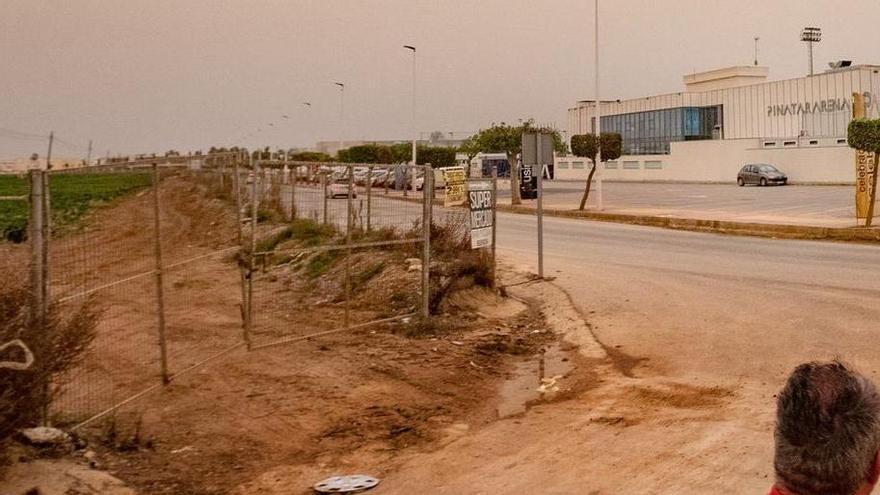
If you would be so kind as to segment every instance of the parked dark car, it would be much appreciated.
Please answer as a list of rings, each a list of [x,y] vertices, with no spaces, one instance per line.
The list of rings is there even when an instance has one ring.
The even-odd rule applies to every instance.
[[[778,170],[775,166],[768,164],[749,164],[742,167],[737,176],[737,185],[742,186],[749,184],[754,184],[762,186],[773,185],[787,185],[787,176],[782,172]]]

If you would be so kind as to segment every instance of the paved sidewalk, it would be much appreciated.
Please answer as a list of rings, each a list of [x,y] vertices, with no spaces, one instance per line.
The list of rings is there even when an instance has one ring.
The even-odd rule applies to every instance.
[[[858,225],[854,217],[854,186],[810,186],[792,185],[781,187],[740,187],[730,184],[632,183],[604,182],[602,213],[754,223],[813,226],[820,227],[852,227]],[[572,181],[546,181],[544,207],[563,210],[577,210],[585,183]],[[510,193],[508,181],[499,181],[499,204],[509,204]],[[589,211],[597,211],[595,187],[586,206]],[[525,200],[522,205],[536,207],[536,200]]]

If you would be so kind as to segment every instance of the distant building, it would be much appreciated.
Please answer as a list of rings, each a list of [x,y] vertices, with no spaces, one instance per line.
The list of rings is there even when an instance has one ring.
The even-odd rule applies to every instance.
[[[684,92],[632,99],[601,102],[601,131],[622,134],[624,156],[603,166],[602,175],[607,180],[732,182],[744,163],[772,163],[787,173],[793,182],[849,183],[855,180],[853,151],[846,144],[847,127],[852,118],[853,93],[863,94],[866,107],[866,116],[880,118],[880,65],[860,65],[833,69],[813,76],[779,81],[768,81],[769,68],[756,66],[738,66],[684,75]],[[595,102],[586,100],[569,109],[568,136],[595,132]],[[589,160],[570,156],[558,158],[555,165],[556,178],[584,178],[589,171]]]
[[[46,169],[46,161],[44,157],[39,157],[36,161],[26,158],[0,160],[0,172],[9,173],[23,173],[33,169]],[[78,168],[86,165],[83,159],[67,158],[52,158],[52,163],[53,169],[63,169]]]
[[[344,149],[356,146],[371,144],[391,146],[392,145],[404,143],[411,143],[413,140],[402,139],[397,140],[364,140],[336,141],[318,141],[314,147],[314,151],[325,153],[332,156],[336,155],[340,149]],[[459,147],[464,139],[448,138],[445,137],[441,139],[421,139],[417,141],[417,145],[424,146]]]

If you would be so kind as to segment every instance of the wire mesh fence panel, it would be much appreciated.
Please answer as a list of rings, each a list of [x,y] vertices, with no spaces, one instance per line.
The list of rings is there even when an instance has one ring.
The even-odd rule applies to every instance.
[[[53,412],[61,422],[84,419],[159,381],[160,371],[156,329],[152,202],[151,185],[153,179],[149,169],[105,167],[95,170],[61,171],[49,173],[47,183],[51,235],[48,244],[48,280],[49,296],[61,318],[72,318],[86,307],[98,315],[96,333],[81,364],[64,376],[59,384],[62,388],[53,405]]]
[[[242,344],[242,299],[239,261],[238,216],[234,202],[233,175],[222,168],[203,168],[199,170],[185,170],[163,178],[159,189],[160,235],[163,265],[164,317],[168,372],[172,377],[225,350]]]
[[[59,380],[60,392],[51,409],[56,421],[75,422],[108,412],[147,391],[153,390],[221,351],[242,344],[239,220],[234,200],[235,193],[234,166],[202,157],[175,158],[175,164],[130,163],[48,173],[47,188],[52,234],[48,244],[49,295],[61,317],[75,318],[85,307],[97,315],[96,333],[81,363]]]
[[[253,254],[254,269],[250,310],[252,345],[258,347],[337,329],[351,328],[370,323],[413,314],[419,310],[423,235],[424,191],[415,191],[408,202],[381,196],[381,189],[373,191],[374,167],[355,164],[327,163],[317,166],[313,164],[261,162],[257,168],[283,167],[292,171],[285,182],[285,174],[262,174],[263,179],[273,183],[258,188],[263,194],[256,200],[270,212],[259,217],[256,231],[262,233]],[[408,167],[411,176],[416,177],[425,167]],[[276,208],[274,196],[279,189],[282,200]],[[293,182],[296,176],[303,176],[305,180]]]
[[[446,290],[455,263],[456,276],[481,277],[479,256],[468,251],[468,209],[435,207],[434,171],[426,166],[326,163],[242,160],[237,157],[197,156],[150,161],[123,161],[106,166],[47,173],[45,183],[48,223],[44,265],[48,299],[61,318],[76,319],[85,310],[96,315],[96,333],[80,364],[56,381],[60,389],[51,411],[56,422],[74,423],[114,412],[134,417],[151,404],[135,405],[136,401],[207,361],[240,347],[255,349],[317,335],[388,323],[428,312],[435,298]],[[4,246],[0,253],[5,264],[28,276],[27,266],[38,250],[25,245]]]

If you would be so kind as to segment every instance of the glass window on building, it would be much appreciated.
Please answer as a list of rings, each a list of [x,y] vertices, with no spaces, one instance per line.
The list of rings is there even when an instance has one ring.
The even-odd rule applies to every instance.
[[[668,154],[671,148],[670,143],[677,141],[712,139],[715,127],[721,123],[721,106],[710,107],[683,107],[617,115],[602,116],[602,129],[606,132],[620,133],[623,141],[623,154],[628,155],[651,154]]]
[[[637,161],[624,161],[623,164],[623,169],[633,170],[637,170],[640,169],[639,162]]]
[[[607,161],[609,162],[605,162],[605,169],[617,169],[618,167],[618,162],[616,161]]]

